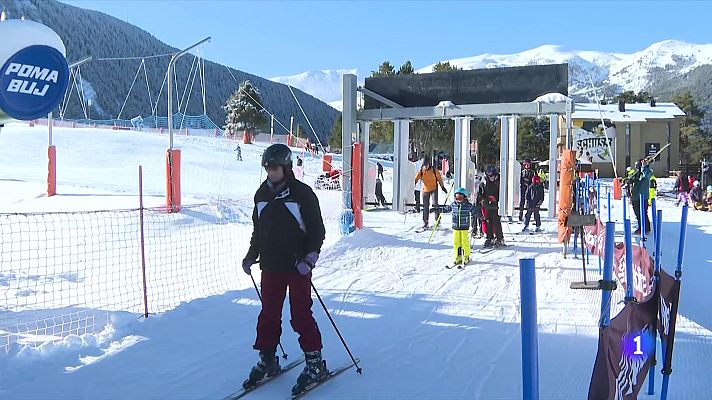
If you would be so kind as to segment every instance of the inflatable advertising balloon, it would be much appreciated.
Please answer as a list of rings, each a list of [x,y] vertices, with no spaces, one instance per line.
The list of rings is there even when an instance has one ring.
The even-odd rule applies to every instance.
[[[31,120],[47,116],[62,100],[66,91],[69,79],[69,69],[66,57],[66,49],[60,37],[50,28],[42,24],[27,20],[8,20],[0,22],[0,82],[0,123],[9,120]]]

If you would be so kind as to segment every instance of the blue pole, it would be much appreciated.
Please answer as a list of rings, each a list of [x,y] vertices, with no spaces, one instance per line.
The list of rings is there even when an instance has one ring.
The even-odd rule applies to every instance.
[[[643,194],[640,194],[640,198],[639,213],[640,216],[639,221],[639,228],[641,232],[641,236],[642,248],[646,248],[645,244],[646,236],[645,232],[647,228],[645,225],[645,219],[647,218],[647,214],[645,212],[645,202],[646,200]]]
[[[607,203],[608,213],[608,217],[607,221],[612,221],[611,211],[611,207],[612,203],[611,200],[611,193],[609,188],[607,195]]]
[[[658,230],[657,221],[657,214],[656,199],[652,197],[651,202],[651,210],[652,208],[651,215],[652,228],[653,236],[653,243],[656,243],[655,242],[657,235],[657,228]],[[653,246],[654,249],[654,244]]]
[[[666,400],[669,386],[669,379],[671,372],[671,365],[675,329],[677,305],[676,303],[673,307],[670,318],[669,343],[663,344],[663,352],[665,359],[663,367],[663,379],[660,400]],[[682,270],[682,265],[686,232],[688,212],[688,205],[684,204],[682,209],[680,237],[678,249],[677,265],[675,275],[677,280],[681,280]],[[679,304],[679,298],[677,302]]]
[[[575,213],[578,214],[579,212],[579,179],[575,179]],[[576,257],[577,251],[577,243],[578,229],[574,229],[573,234],[573,253],[575,258]]]
[[[654,266],[655,270],[653,279],[656,286],[659,285],[660,279],[660,253],[661,237],[662,215],[662,210],[658,210],[653,214],[654,242]],[[653,347],[652,351],[653,357],[653,363],[649,371],[648,388],[647,395],[652,395],[656,392],[654,390],[655,384],[655,367],[657,363],[655,359],[657,341],[655,338],[656,334],[653,330]],[[656,211],[656,201],[653,197],[651,207]],[[663,351],[662,354],[664,354],[664,345],[662,346]]]
[[[605,238],[603,275],[603,281],[606,283],[612,281],[612,272],[614,256],[615,223],[616,222],[608,221],[605,226]],[[608,326],[610,323],[610,313],[611,289],[604,289],[602,292],[601,315],[600,326],[602,328]]]
[[[597,212],[599,219],[601,218],[600,207],[601,192],[600,189],[600,180],[599,178],[596,182],[597,186],[596,193],[596,197],[597,201],[596,202],[597,208]]]
[[[539,400],[538,348],[538,336],[536,290],[535,263],[533,258],[519,259],[520,275],[521,319],[522,364],[523,399],[532,400]]]
[[[628,220],[627,213],[627,197],[624,193],[622,196],[623,214],[623,219],[624,223]]]
[[[656,220],[657,230],[655,238],[655,272],[657,276],[660,270],[661,248],[662,226],[662,210],[657,210]]]
[[[588,173],[585,177],[585,179],[584,186],[582,196],[582,200],[584,204],[584,214],[588,214],[592,211],[589,209],[589,205],[587,199],[588,199],[589,187],[589,177]],[[585,250],[586,256],[586,265],[590,265],[589,251],[587,245]],[[584,233],[583,229],[582,231],[582,235]]]
[[[630,220],[625,220],[624,223],[625,243],[626,273],[626,294],[625,301],[628,302],[634,300],[633,291],[633,274],[632,261],[633,259],[632,242],[631,224]]]
[[[590,210],[588,208],[588,204],[587,197],[588,199],[589,182],[589,178],[588,173],[585,177],[584,185],[583,189],[582,198],[584,210],[585,213],[588,214]]]
[[[682,209],[680,238],[678,248],[677,265],[675,275],[678,280],[681,278],[684,249],[686,238],[686,232],[688,213],[688,205],[684,204]]]

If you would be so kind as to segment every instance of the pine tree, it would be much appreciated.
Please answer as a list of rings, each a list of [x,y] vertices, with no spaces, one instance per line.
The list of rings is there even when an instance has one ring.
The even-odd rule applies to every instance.
[[[380,64],[380,65],[377,71],[372,71],[371,76],[373,77],[382,76],[395,75],[395,70],[388,60],[387,60]]]
[[[682,164],[692,163],[696,163],[704,157],[709,157],[712,153],[712,135],[702,129],[701,122],[704,118],[704,112],[696,105],[694,100],[689,91],[681,93],[675,94],[672,99],[675,104],[687,114],[682,118],[680,130],[680,160]]]
[[[629,90],[621,93],[614,97],[614,102],[617,103],[621,98],[628,104],[637,103],[645,103],[650,102],[653,98],[647,91],[643,91],[636,93],[633,91]]]
[[[340,114],[337,118],[332,129],[332,135],[329,137],[328,142],[329,146],[333,149],[342,147],[342,115]]]
[[[268,121],[261,106],[262,101],[258,90],[253,86],[249,80],[246,80],[241,83],[239,88],[227,101],[224,107],[226,114],[225,130],[229,136],[235,136],[242,128],[252,132],[258,127],[262,126]]]
[[[401,66],[398,71],[397,74],[402,75],[409,75],[415,73],[415,71],[411,63],[412,62],[408,60],[402,65]]]
[[[518,158],[522,159],[527,158],[535,160],[542,160],[548,157],[549,141],[549,130],[548,119],[544,118],[538,118],[524,117],[519,119],[518,124],[518,131],[517,152]]]
[[[462,70],[462,68],[458,68],[457,66],[451,65],[449,61],[445,62],[440,62],[436,63],[433,67],[433,72],[442,72],[453,71]]]

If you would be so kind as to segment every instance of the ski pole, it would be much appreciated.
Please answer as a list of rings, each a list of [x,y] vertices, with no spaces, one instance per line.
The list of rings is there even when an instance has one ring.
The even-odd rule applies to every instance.
[[[254,287],[257,293],[259,299],[262,304],[262,298],[259,290],[255,280],[251,273],[250,272],[250,276]],[[287,359],[288,357],[289,356],[285,353],[280,341],[278,344],[282,353],[282,358]]]
[[[437,219],[430,236],[428,240],[428,243],[430,243],[434,234],[434,233],[438,226],[443,213],[441,212],[440,212]],[[447,202],[447,200],[453,188],[454,188],[455,183],[454,180],[451,186],[446,195],[446,197],[445,201]],[[438,209],[440,207],[439,202],[437,205]]]
[[[317,297],[325,312],[335,330],[346,350],[356,368],[357,373],[362,374],[362,368],[359,367],[357,362],[353,356],[345,341],[336,325],[323,301],[313,283],[311,282],[312,289]]]

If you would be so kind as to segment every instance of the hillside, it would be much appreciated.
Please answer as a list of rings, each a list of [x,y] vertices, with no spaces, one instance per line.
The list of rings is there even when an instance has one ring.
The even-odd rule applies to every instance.
[[[22,17],[42,23],[54,29],[63,39],[67,49],[67,58],[71,62],[90,56],[101,58],[143,57],[147,56],[173,53],[178,50],[160,41],[144,30],[103,13],[71,6],[54,0],[0,0],[0,9],[5,9],[10,19]],[[205,67],[207,115],[219,126],[224,125],[224,112],[221,107],[242,81],[248,79],[259,89],[265,106],[288,128],[291,115],[302,126],[308,125],[287,86],[235,69],[228,70],[225,66],[205,60]],[[91,114],[92,119],[117,118],[141,61],[141,59],[131,60],[93,61],[81,67],[83,90],[92,101]],[[299,90],[294,91],[315,129],[322,138],[329,136],[338,112],[323,102]],[[152,107],[149,101],[144,75],[142,71],[120,117],[129,119],[136,116],[150,117]],[[145,58],[147,77],[154,101],[163,83],[170,57]],[[177,62],[176,74],[179,87],[178,93],[182,94],[194,59],[193,55],[186,55]],[[187,103],[187,114],[198,115],[203,114],[200,79],[196,79],[191,97]],[[69,105],[66,117],[71,118],[84,117],[75,92]],[[157,105],[158,116],[165,116],[167,111],[165,88]]]

